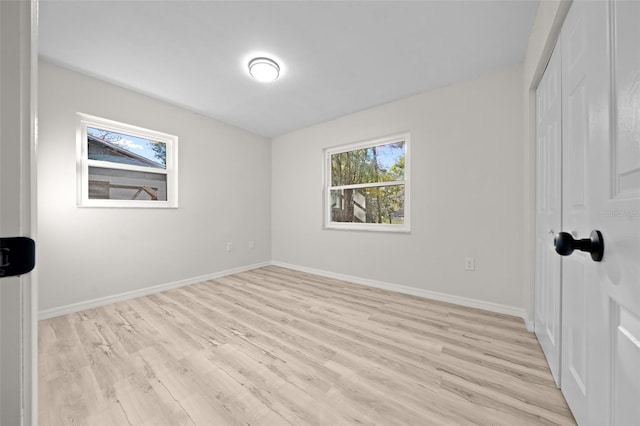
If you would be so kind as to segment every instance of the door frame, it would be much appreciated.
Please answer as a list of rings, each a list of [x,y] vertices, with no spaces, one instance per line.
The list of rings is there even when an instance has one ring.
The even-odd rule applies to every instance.
[[[28,236],[36,240],[37,224],[37,173],[36,162],[37,122],[38,0],[13,0],[4,4],[0,14],[7,14],[2,19],[12,23],[2,27],[0,36],[12,46],[0,61],[0,72],[8,72],[7,86],[12,87],[17,80],[17,91],[10,92],[6,101],[12,105],[5,113],[16,126],[10,126],[2,136],[3,147],[12,152],[8,160],[19,157],[17,195],[20,201],[13,211],[17,211],[8,230],[2,231],[13,234],[4,236]],[[38,311],[37,270],[18,277],[3,277],[2,297],[0,303],[5,313],[0,338],[0,367],[3,377],[9,379],[0,386],[2,419],[10,424],[26,425],[37,424],[38,404],[38,359],[37,336],[38,327],[37,316]],[[18,140],[11,146],[16,134]]]

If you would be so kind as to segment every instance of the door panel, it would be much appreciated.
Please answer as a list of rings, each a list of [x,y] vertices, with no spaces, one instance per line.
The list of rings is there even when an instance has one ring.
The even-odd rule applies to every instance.
[[[605,258],[599,281],[604,297],[608,302],[608,325],[607,334],[611,339],[611,349],[604,359],[610,366],[610,385],[613,404],[609,421],[613,424],[640,424],[640,156],[640,48],[640,2],[619,2],[609,4],[610,52],[610,84],[608,88],[611,95],[610,128],[596,128],[599,137],[609,133],[611,137],[595,144],[598,150],[593,157],[600,157],[608,167],[602,167],[594,172],[596,204],[598,208],[594,209],[593,220],[602,230],[610,251]]]
[[[616,305],[612,310],[615,315],[612,352],[613,375],[612,380],[613,424],[626,425],[640,424],[640,405],[638,401],[640,378],[640,317],[623,307]]]
[[[537,140],[536,144],[537,154],[536,246],[535,311],[535,331],[546,357],[556,384],[560,386],[560,309],[561,305],[560,278],[560,260],[555,253],[553,245],[553,235],[560,230],[561,224],[561,98],[560,81],[561,77],[560,46],[556,46],[537,91]]]
[[[566,133],[563,139],[567,161],[565,162],[566,168],[565,178],[568,190],[565,196],[568,208],[567,214],[574,216],[583,214],[586,208],[586,147],[585,143],[587,135],[587,101],[585,68],[573,67],[574,74],[567,73],[566,82],[567,82],[566,109],[564,113]]]
[[[596,171],[602,182],[598,192],[602,194],[599,201],[602,205],[602,211],[593,219],[600,221],[609,234],[615,254],[606,265],[606,277],[612,286],[607,288],[611,297],[636,315],[640,315],[640,224],[640,47],[640,2],[613,2],[611,6],[612,69],[612,98],[613,104],[612,119],[611,144],[601,144],[598,154],[609,160],[612,172]]]
[[[565,275],[572,278],[564,283],[566,287],[566,293],[572,296],[563,306],[564,320],[568,326],[566,344],[564,368],[570,377],[564,388],[572,392],[576,392],[580,399],[585,398],[587,381],[587,331],[585,325],[587,321],[587,298],[584,284],[585,280],[585,259],[580,258],[575,261],[564,264]]]
[[[613,170],[614,198],[636,197],[640,196],[640,114],[640,85],[637,80],[640,68],[640,2],[618,2],[611,5],[612,13],[613,66],[612,70],[614,85],[615,112],[613,147],[614,155]]]

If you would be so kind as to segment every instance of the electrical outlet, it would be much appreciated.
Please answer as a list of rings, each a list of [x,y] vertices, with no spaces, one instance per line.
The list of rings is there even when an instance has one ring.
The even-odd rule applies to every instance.
[[[252,240],[250,240],[248,244],[248,248],[250,249],[254,249],[255,247],[255,242]]]
[[[465,260],[465,270],[468,271],[475,271],[475,259],[472,257],[466,257]]]
[[[231,252],[233,250],[233,246],[232,242],[228,242],[227,244],[226,251]]]

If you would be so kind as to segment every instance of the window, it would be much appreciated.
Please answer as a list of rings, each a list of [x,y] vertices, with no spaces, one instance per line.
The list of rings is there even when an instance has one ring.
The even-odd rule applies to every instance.
[[[326,182],[325,205],[325,227],[337,229],[353,229],[383,231],[409,231],[409,182],[408,157],[409,133],[397,136],[334,148],[325,150],[325,176]]]
[[[83,114],[78,114],[79,119],[77,148],[78,180],[78,205],[92,207],[177,207],[177,137],[163,133]]]

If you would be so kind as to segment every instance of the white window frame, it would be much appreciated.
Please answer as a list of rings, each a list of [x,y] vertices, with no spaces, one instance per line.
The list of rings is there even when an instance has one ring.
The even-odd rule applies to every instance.
[[[77,175],[77,203],[79,207],[143,208],[178,208],[178,137],[173,135],[82,113],[77,113],[77,137],[76,153]],[[165,169],[117,163],[88,159],[87,127],[97,128],[165,143],[166,149],[166,165]],[[147,172],[166,175],[167,191],[167,200],[129,200],[89,199],[89,166],[112,169]]]
[[[324,152],[324,229],[352,230],[369,231],[394,232],[410,232],[410,146],[410,132],[405,132],[386,137],[349,144],[325,149]],[[331,186],[331,155],[376,146],[378,146],[401,141],[405,141],[405,170],[404,181],[395,181],[349,185]],[[395,185],[405,185],[404,214],[404,224],[361,223],[341,222],[331,222],[331,190],[372,187],[394,186]]]

